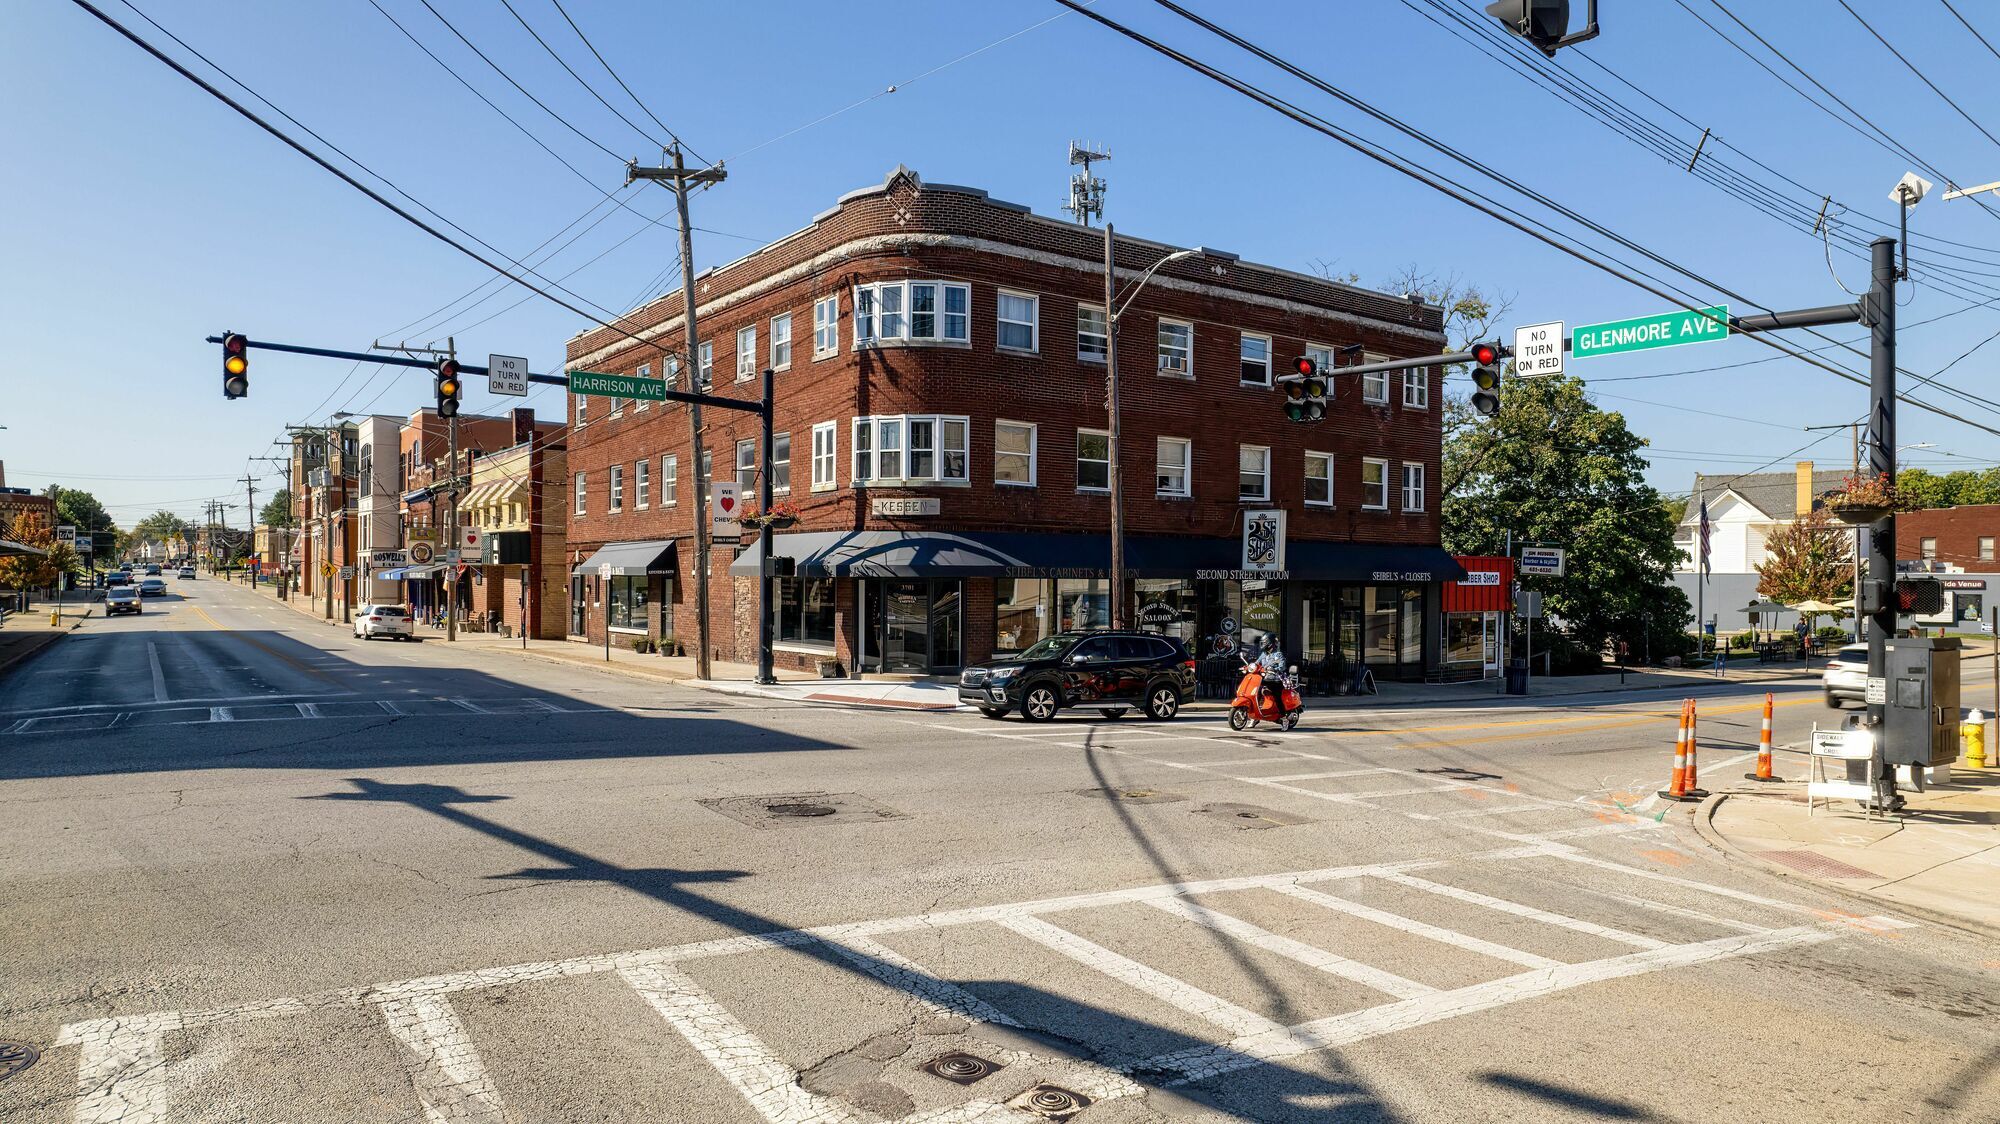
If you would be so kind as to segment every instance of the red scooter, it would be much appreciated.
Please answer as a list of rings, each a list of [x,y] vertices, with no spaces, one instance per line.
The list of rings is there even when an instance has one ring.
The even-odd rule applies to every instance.
[[[1283,677],[1279,704],[1275,706],[1263,692],[1264,675],[1262,667],[1245,662],[1245,676],[1240,682],[1228,716],[1230,729],[1241,731],[1253,718],[1277,723],[1286,731],[1296,728],[1303,711],[1303,701],[1297,690],[1296,670],[1292,670]]]

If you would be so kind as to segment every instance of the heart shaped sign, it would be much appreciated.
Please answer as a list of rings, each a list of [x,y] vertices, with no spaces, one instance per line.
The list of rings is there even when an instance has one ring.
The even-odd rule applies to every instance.
[[[736,502],[734,497],[727,495],[722,495],[718,497],[718,503],[724,514],[728,514],[733,511]]]

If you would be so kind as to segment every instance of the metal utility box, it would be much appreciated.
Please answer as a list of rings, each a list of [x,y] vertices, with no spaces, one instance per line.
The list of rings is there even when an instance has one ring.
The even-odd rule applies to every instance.
[[[1960,695],[1959,641],[1955,639],[1892,637],[1887,639],[1883,760],[1890,765],[1938,766],[1954,763],[1959,751]]]

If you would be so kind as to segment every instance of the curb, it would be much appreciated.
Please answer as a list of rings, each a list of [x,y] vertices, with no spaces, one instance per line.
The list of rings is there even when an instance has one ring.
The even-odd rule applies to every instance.
[[[4,677],[16,667],[32,659],[69,635],[71,630],[49,630],[41,634],[44,638],[37,642],[32,642],[22,650],[18,650],[0,661],[0,677]]]
[[[1907,915],[1928,923],[1987,941],[2000,940],[2000,927],[1926,907],[1913,905],[1861,890],[1809,877],[1802,873],[1762,859],[1731,842],[1712,823],[1715,811],[1732,793],[1720,792],[1709,795],[1694,812],[1692,821],[1696,834],[1706,843],[1726,856],[1785,880],[1811,886],[1869,907]]]

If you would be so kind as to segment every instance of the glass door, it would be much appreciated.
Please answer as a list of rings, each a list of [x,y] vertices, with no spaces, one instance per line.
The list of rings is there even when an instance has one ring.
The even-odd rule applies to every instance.
[[[929,667],[930,614],[928,582],[920,579],[912,580],[893,580],[881,582],[878,602],[881,607],[881,670],[890,673],[925,673]]]
[[[580,576],[573,576],[570,580],[569,600],[570,604],[569,635],[584,635],[586,630],[586,613],[587,607],[585,587],[585,579]]]

